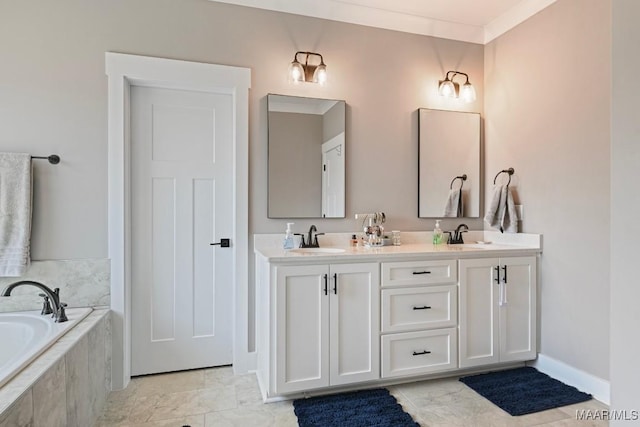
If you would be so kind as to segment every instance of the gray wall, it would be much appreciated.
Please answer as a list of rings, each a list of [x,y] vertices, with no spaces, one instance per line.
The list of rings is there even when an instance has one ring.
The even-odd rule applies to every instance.
[[[513,166],[516,172],[512,184],[524,208],[523,232],[544,233],[542,263],[540,271],[541,353],[603,379],[609,379],[609,287],[610,175],[610,86],[611,0],[560,0],[486,46],[485,53],[485,182],[491,182],[496,171]],[[632,87],[631,79],[625,82]]]
[[[46,155],[54,151],[62,156],[62,163],[54,167],[42,162],[36,165],[32,254],[34,259],[106,258],[107,254],[107,85],[103,54],[108,51],[246,67],[251,68],[249,155],[249,233],[284,232],[287,219],[267,219],[267,93],[343,100],[347,101],[346,219],[296,220],[294,232],[306,231],[313,222],[321,232],[357,231],[360,225],[352,217],[357,212],[386,211],[388,229],[415,231],[433,229],[434,220],[417,218],[417,111],[419,107],[483,112],[484,46],[200,0],[114,0],[104,1],[62,0],[58,1],[0,2],[0,130],[0,151],[15,151]],[[290,85],[287,76],[288,66],[297,50],[317,51],[324,56],[330,78],[327,85]],[[452,68],[468,73],[478,93],[477,102],[466,104],[437,96],[437,82]],[[250,308],[253,304],[252,245],[250,241]],[[443,229],[453,229],[460,220],[443,220]],[[482,228],[482,221],[464,220],[473,229]],[[252,312],[248,324],[253,325]]]
[[[483,46],[477,45],[199,0],[116,0],[102,1],[68,0],[55,1],[0,1],[0,112],[0,150],[27,152],[44,155],[55,152],[63,157],[59,166],[37,164],[33,245],[33,259],[105,258],[107,254],[107,84],[104,68],[104,52],[110,51],[247,67],[252,68],[252,86],[250,97],[250,232],[283,232],[286,220],[267,219],[267,135],[266,94],[271,93],[345,100],[348,105],[347,216],[346,220],[316,220],[296,223],[296,231],[306,230],[312,222],[322,231],[351,231],[358,227],[352,216],[354,212],[386,210],[390,228],[405,230],[432,230],[434,221],[417,219],[417,107],[481,110],[483,103]],[[328,86],[288,84],[286,72],[295,50],[313,50],[323,54],[329,73]],[[478,90],[478,101],[468,106],[436,96],[437,81],[451,68],[466,71]],[[482,227],[478,221],[471,228]],[[388,179],[391,170],[395,179]]]
[[[609,208],[615,209],[613,254],[624,255],[629,230],[637,235],[637,206],[626,206],[624,201],[634,190],[620,185],[612,195],[609,180],[631,186],[637,150],[628,136],[638,134],[630,117],[614,125],[614,170],[609,165],[610,0],[561,0],[483,48],[477,45],[214,3],[204,0],[136,0],[0,2],[0,150],[46,155],[57,151],[64,161],[58,166],[36,163],[33,257],[39,259],[104,258],[107,254],[107,164],[105,51],[110,51],[241,66],[253,69],[250,101],[250,232],[283,232],[285,220],[267,219],[267,140],[266,93],[347,100],[347,220],[298,221],[296,231],[305,230],[313,221],[321,231],[350,231],[358,227],[351,215],[359,211],[386,210],[390,228],[405,230],[432,230],[434,221],[417,219],[417,107],[481,112],[486,104],[485,183],[500,169],[511,166],[517,170],[513,182],[525,210],[523,231],[545,233],[541,273],[542,353],[601,377],[608,378],[609,302]],[[612,302],[626,311],[612,312],[612,328],[622,328],[613,337],[614,361],[622,363],[611,379],[626,384],[619,394],[613,389],[614,404],[630,402],[636,377],[621,378],[636,367],[615,348],[623,350],[638,321],[633,301],[640,299],[632,271],[620,269],[612,276],[616,287]],[[296,50],[316,50],[324,55],[330,79],[326,87],[287,84],[286,68]],[[436,96],[436,83],[450,68],[467,72],[478,91],[478,101],[468,106]],[[637,46],[638,31],[624,18],[640,14],[635,0],[619,0],[620,6],[615,15],[624,26],[615,40],[620,56],[615,76],[623,74],[622,62]],[[635,99],[621,95],[614,100],[614,107],[635,111]],[[618,94],[633,88],[634,75],[618,81]],[[473,228],[483,227],[479,220],[466,222]],[[458,221],[452,220],[443,224],[449,229]]]
[[[640,394],[640,372],[637,355],[640,351],[638,336],[640,289],[637,270],[638,254],[637,243],[640,239],[640,204],[637,187],[639,182],[640,146],[637,139],[640,134],[640,122],[638,118],[638,100],[640,88],[630,82],[635,81],[640,62],[640,28],[637,21],[640,16],[640,3],[636,0],[614,0],[613,5],[612,97],[611,197],[611,380],[612,390],[611,407],[616,410],[639,410]],[[612,421],[611,425],[630,425],[624,421]]]

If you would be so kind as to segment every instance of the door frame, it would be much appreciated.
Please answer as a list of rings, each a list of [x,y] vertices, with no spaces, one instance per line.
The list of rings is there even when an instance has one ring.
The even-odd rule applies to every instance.
[[[247,373],[249,356],[248,345],[248,94],[251,84],[251,69],[245,68],[117,53],[105,52],[105,70],[108,77],[108,251],[111,264],[111,278],[112,390],[124,389],[130,381],[131,353],[131,185],[130,87],[136,86],[230,94],[233,98],[234,113],[233,154],[234,169],[233,186],[234,199],[233,204],[235,222],[232,232],[234,307],[233,326],[233,368],[235,373]]]

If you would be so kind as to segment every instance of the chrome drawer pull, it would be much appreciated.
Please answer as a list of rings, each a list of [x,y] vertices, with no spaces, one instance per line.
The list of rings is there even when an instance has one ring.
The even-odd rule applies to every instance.
[[[415,271],[411,274],[416,275],[431,274],[431,271],[423,271],[415,272]]]
[[[432,352],[424,350],[426,351],[418,352],[413,351],[415,352],[413,352],[413,356],[423,355],[430,354],[432,354],[430,353]]]
[[[422,310],[431,309],[431,306],[426,306],[418,307],[414,306],[413,309],[414,310]]]

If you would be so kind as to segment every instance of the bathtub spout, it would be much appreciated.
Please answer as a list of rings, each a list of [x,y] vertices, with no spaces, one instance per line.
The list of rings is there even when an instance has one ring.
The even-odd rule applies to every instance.
[[[66,304],[60,302],[59,293],[59,287],[53,290],[41,283],[27,280],[28,281],[21,281],[8,285],[2,292],[1,296],[8,297],[15,288],[24,285],[29,285],[37,287],[47,295],[52,305],[53,315],[55,322],[63,322],[67,320],[64,309]]]

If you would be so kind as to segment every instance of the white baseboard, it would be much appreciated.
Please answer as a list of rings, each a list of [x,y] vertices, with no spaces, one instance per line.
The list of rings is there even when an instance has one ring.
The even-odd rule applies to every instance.
[[[582,391],[593,395],[594,398],[608,405],[610,404],[610,383],[607,381],[569,365],[565,363],[539,353],[537,360],[527,363],[527,365],[532,366],[544,373],[558,380],[575,387]]]

